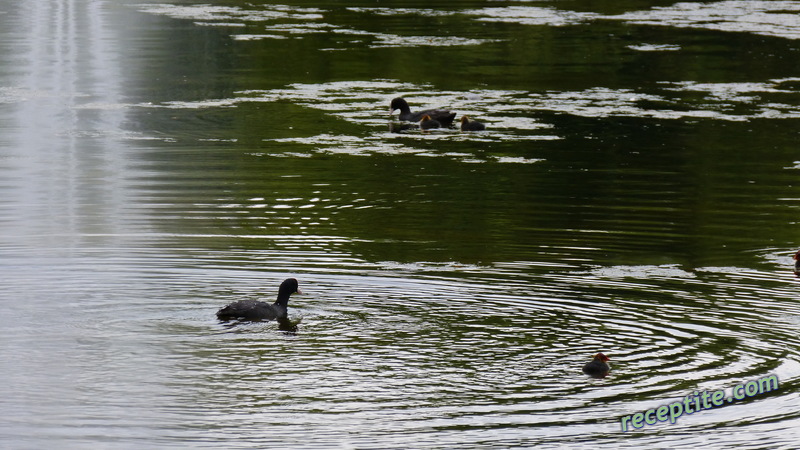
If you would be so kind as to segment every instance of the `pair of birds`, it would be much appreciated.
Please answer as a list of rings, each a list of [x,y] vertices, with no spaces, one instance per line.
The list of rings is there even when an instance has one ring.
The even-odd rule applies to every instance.
[[[216,315],[219,320],[225,321],[234,320],[266,321],[277,320],[282,330],[289,331],[296,331],[298,322],[289,321],[288,314],[288,300],[293,293],[302,294],[298,282],[295,278],[288,278],[281,283],[276,301],[272,304],[255,300],[242,300],[234,302],[218,310]],[[585,374],[598,378],[606,377],[610,369],[608,364],[609,358],[602,353],[597,353],[591,362],[587,363],[582,369]]]
[[[420,128],[424,130],[451,126],[457,114],[448,110],[430,109],[417,112],[411,112],[410,108],[405,99],[399,97],[392,100],[390,114],[396,110],[400,110],[399,119],[403,121],[416,122],[420,123]],[[463,131],[481,131],[486,129],[485,124],[477,121],[470,120],[465,114],[460,120],[460,129]]]

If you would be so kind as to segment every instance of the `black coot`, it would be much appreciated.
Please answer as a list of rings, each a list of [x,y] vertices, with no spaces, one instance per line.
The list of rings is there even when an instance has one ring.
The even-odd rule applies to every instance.
[[[281,283],[277,299],[272,305],[266,302],[251,300],[243,300],[232,303],[220,309],[216,314],[218,319],[225,321],[234,319],[249,320],[273,320],[278,319],[279,322],[288,320],[287,315],[288,302],[291,294],[296,293],[301,293],[296,279],[292,278],[288,278]]]
[[[412,113],[408,104],[404,98],[394,98],[391,103],[391,109],[390,113],[392,113],[396,110],[400,110],[399,119],[404,121],[419,122],[423,116],[427,115],[431,117],[431,119],[438,121],[443,126],[451,126],[457,113],[452,113],[448,110],[431,109]]]
[[[594,356],[593,360],[584,365],[583,370],[584,373],[593,377],[599,378],[603,378],[609,373],[610,367],[607,362],[611,359],[602,353],[598,353]]]

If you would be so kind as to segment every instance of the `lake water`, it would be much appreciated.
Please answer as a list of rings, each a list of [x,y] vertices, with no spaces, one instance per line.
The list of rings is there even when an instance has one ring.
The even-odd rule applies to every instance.
[[[706,3],[553,1],[379,2],[233,2],[55,0],[46,2],[0,2],[0,383],[0,447],[12,449],[271,448],[694,448],[794,448],[800,436],[800,286],[791,257],[800,245],[800,131],[800,1],[723,1]],[[725,389],[772,375],[781,380],[778,390],[623,433],[620,419],[706,391]],[[304,293],[290,300],[290,317],[302,320],[296,333],[282,332],[274,322],[227,324],[216,321],[215,311],[235,299],[273,299],[282,279],[296,276]],[[446,107],[487,124],[486,132],[403,129],[389,115],[389,102],[400,95],[415,109]],[[580,368],[601,350],[611,358],[612,372],[602,380],[586,377]]]

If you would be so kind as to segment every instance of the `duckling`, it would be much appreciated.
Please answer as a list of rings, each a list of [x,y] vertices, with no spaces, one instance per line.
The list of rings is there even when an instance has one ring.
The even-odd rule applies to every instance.
[[[437,120],[431,118],[431,116],[426,114],[421,118],[420,125],[420,129],[426,130],[436,128],[441,128],[442,124]]]
[[[487,129],[484,123],[476,121],[472,121],[467,117],[469,116],[463,115],[460,121],[461,125],[461,131],[481,131]]]

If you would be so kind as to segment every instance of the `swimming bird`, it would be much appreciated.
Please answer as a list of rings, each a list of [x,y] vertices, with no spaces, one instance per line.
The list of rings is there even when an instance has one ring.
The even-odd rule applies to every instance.
[[[288,278],[281,283],[276,301],[272,304],[265,302],[253,300],[243,300],[232,303],[220,309],[216,314],[217,318],[224,321],[233,319],[252,320],[277,320],[282,323],[288,320],[287,311],[288,303],[290,295],[294,293],[301,294],[296,278]]]
[[[400,110],[399,119],[404,121],[417,122],[421,120],[423,116],[428,115],[434,120],[438,121],[443,126],[451,126],[457,113],[452,113],[448,110],[431,109],[412,113],[408,104],[405,99],[399,97],[392,100],[390,114],[399,109]]]
[[[431,118],[431,116],[426,114],[421,119],[420,124],[420,128],[424,130],[436,128],[440,128],[441,124],[440,122]]]
[[[593,360],[584,365],[582,370],[586,374],[596,378],[601,378],[605,377],[608,373],[610,369],[610,365],[606,362],[611,359],[602,353],[597,353],[593,358]]]
[[[800,276],[800,251],[799,251],[792,257],[795,261],[795,266],[794,270],[795,274]]]
[[[461,125],[461,131],[480,131],[485,130],[486,127],[484,123],[476,121],[472,121],[467,117],[469,116],[463,115],[460,121]]]

